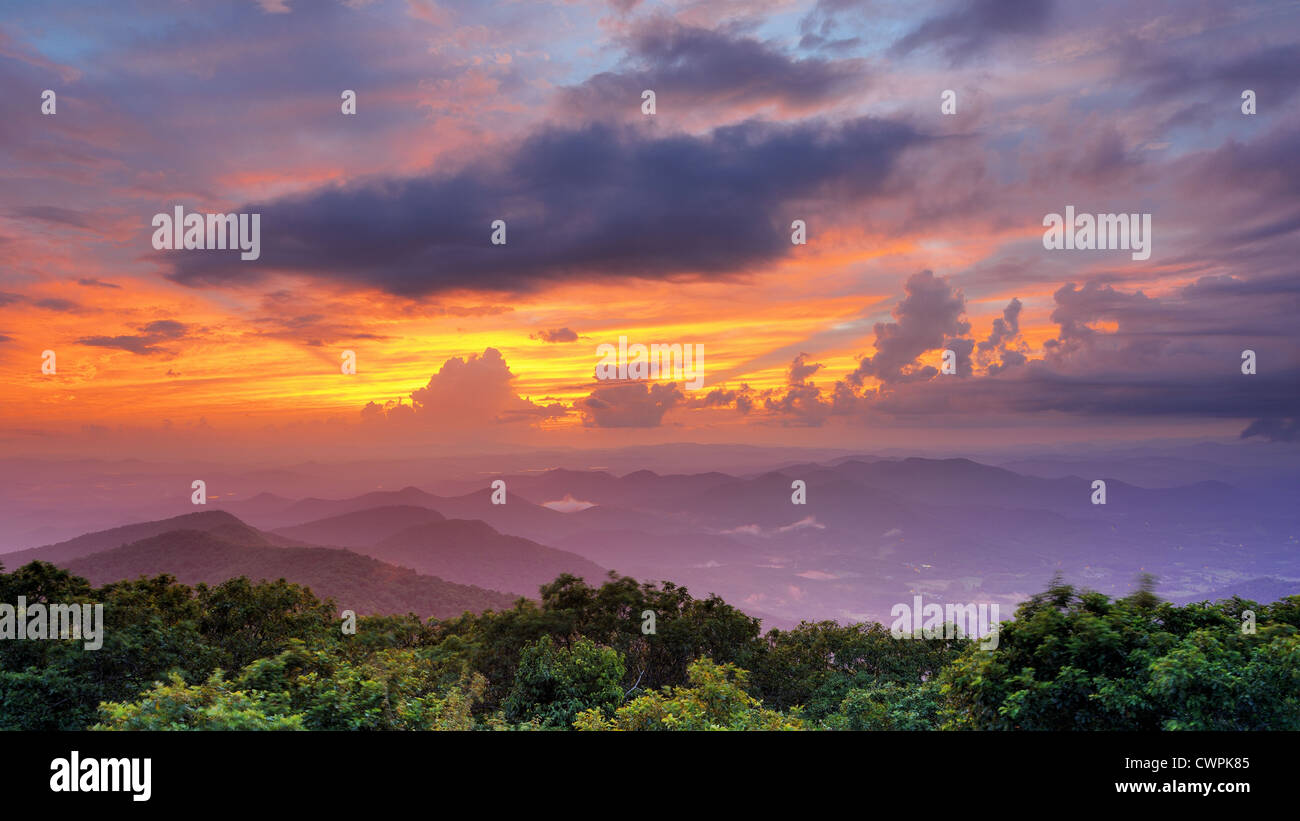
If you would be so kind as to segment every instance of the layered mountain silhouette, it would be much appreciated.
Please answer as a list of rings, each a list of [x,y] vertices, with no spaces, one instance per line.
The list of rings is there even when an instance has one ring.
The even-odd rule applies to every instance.
[[[503,535],[480,520],[448,520],[435,510],[409,505],[387,505],[348,512],[274,532],[258,531],[224,510],[206,511],[92,533],[64,542],[0,556],[5,567],[13,569],[36,559],[57,564],[98,584],[142,575],[171,574],[186,583],[217,583],[233,577],[282,578],[310,586],[320,596],[333,596],[342,608],[363,612],[390,613],[414,612],[438,617],[510,606],[517,595],[536,597],[539,587],[566,572],[598,584],[608,571],[579,555],[514,536]],[[367,495],[363,501],[388,501],[392,494]],[[319,509],[319,499],[297,510]]]
[[[264,533],[246,524],[230,513],[218,510],[191,513],[162,520],[138,523],[90,533],[58,543],[0,555],[0,563],[11,570],[30,562],[40,560],[62,565],[71,560],[172,531],[189,530],[209,533],[232,544],[291,546],[301,546],[302,542],[276,535]]]
[[[196,530],[175,530],[116,548],[84,556],[64,563],[66,569],[98,586],[120,580],[166,573],[187,584],[216,584],[243,575],[255,581],[283,579],[306,586],[321,598],[332,598],[340,609],[349,609],[361,614],[399,614],[412,612],[423,618],[450,618],[467,611],[509,608],[516,597],[491,590],[450,582],[344,550],[312,547],[280,547],[267,542],[231,542],[214,533]]]
[[[407,487],[397,491],[377,491],[346,499],[333,500],[310,497],[277,507],[255,497],[246,501],[232,503],[228,509],[262,528],[279,528],[374,508],[396,506],[434,508],[433,502],[440,501],[438,497],[414,487]]]
[[[444,520],[443,514],[429,508],[410,505],[388,505],[339,514],[292,527],[280,528],[273,532],[277,535],[311,544],[348,547],[369,546],[413,526]]]
[[[893,458],[847,455],[824,462],[782,460],[776,468],[739,476],[714,471],[691,474],[560,469],[440,482],[441,496],[413,487],[334,499],[257,492],[241,501],[215,501],[216,510],[108,530],[0,557],[8,569],[38,557],[60,563],[176,530],[198,530],[235,544],[265,540],[268,550],[309,546],[340,548],[454,583],[534,596],[538,586],[568,572],[598,584],[608,568],[647,581],[671,580],[698,595],[717,594],[752,613],[770,614],[769,626],[789,626],[801,619],[887,620],[891,605],[921,594],[952,602],[998,601],[1011,608],[1060,572],[1069,582],[1115,596],[1130,592],[1139,573],[1154,573],[1160,581],[1157,591],[1186,598],[1216,595],[1250,579],[1276,579],[1281,587],[1300,577],[1300,554],[1295,549],[1300,513],[1294,504],[1297,471],[1281,463],[1259,473],[1243,462],[1224,480],[1212,478],[1208,453],[1182,484],[1168,483],[1183,465],[1136,456],[1117,477],[1100,472],[1107,460],[1026,461],[1040,476],[965,459]],[[507,503],[493,505],[489,483],[499,477],[507,483]],[[1093,482],[1106,481],[1106,504],[1093,504]],[[1162,480],[1148,488],[1122,478],[1148,476]],[[796,480],[806,489],[800,505],[791,497]],[[1070,474],[1073,467],[1101,474]]]
[[[383,506],[336,516],[277,531],[281,534],[349,548],[381,560],[454,581],[535,597],[539,587],[566,573],[584,578],[590,583],[600,583],[607,570],[575,553],[556,549],[519,537],[502,534],[481,520],[445,519],[435,511],[409,506]]]

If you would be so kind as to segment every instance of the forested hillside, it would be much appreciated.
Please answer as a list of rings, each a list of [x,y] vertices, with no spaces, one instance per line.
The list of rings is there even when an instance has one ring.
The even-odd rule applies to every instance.
[[[254,584],[243,578],[192,588],[164,575],[98,587],[49,563],[34,562],[0,576],[0,601],[103,603],[105,616],[102,648],[91,651],[77,641],[8,640],[0,642],[0,729],[196,729],[615,730],[1300,729],[1300,595],[1263,605],[1238,599],[1180,606],[1158,600],[1146,585],[1118,601],[1057,582],[1019,607],[993,651],[965,638],[896,638],[881,624],[804,623],[792,630],[760,633],[760,623],[715,596],[694,599],[684,588],[612,576],[597,588],[569,575],[542,587],[538,601],[520,599],[511,608],[424,622],[413,616],[361,617],[353,634],[336,616],[336,604],[285,580]],[[648,611],[654,614],[654,633],[644,632]]]

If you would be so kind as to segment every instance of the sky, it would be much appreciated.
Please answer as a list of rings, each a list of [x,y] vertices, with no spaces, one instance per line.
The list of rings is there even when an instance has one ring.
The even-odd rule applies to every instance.
[[[283,457],[433,453],[461,449],[705,442],[868,447],[972,443],[1140,441],[1160,437],[1294,443],[1300,402],[1300,108],[1300,4],[1285,2],[782,2],[432,2],[428,0],[68,3],[0,3],[0,451],[22,455]],[[188,212],[260,214],[260,258],[225,250],[156,250],[153,217]],[[1151,253],[1045,248],[1045,216],[1075,212],[1151,215]],[[597,379],[598,345],[629,343],[703,346],[703,382]],[[507,224],[505,245],[491,243],[496,219]],[[1244,350],[1255,351],[1256,373],[1241,373]],[[791,242],[793,221],[806,224],[806,244]],[[344,90],[356,92],[356,114],[342,112]],[[344,351],[355,354],[356,374],[342,373]],[[940,372],[945,349],[957,372]]]

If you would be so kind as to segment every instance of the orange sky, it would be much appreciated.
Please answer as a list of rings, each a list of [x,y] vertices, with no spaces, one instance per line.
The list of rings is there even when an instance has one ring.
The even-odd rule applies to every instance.
[[[747,383],[758,390],[784,386],[790,357],[764,362],[765,353],[798,346],[819,333],[861,317],[865,306],[876,305],[875,318],[886,319],[899,294],[853,289],[850,272],[886,258],[896,265],[914,249],[905,241],[823,249],[837,238],[815,238],[798,258],[771,271],[724,282],[566,284],[504,304],[474,293],[423,303],[376,292],[349,292],[283,277],[252,292],[226,294],[217,299],[156,279],[135,279],[130,289],[88,288],[50,283],[39,290],[43,297],[78,299],[78,312],[32,310],[7,317],[6,332],[23,341],[2,350],[10,390],[0,406],[0,426],[20,427],[31,422],[33,401],[47,423],[143,424],[185,420],[279,422],[301,417],[356,414],[369,401],[408,400],[447,359],[497,348],[510,366],[520,396],[574,403],[592,390],[597,345],[626,336],[632,341],[705,345],[705,390]],[[149,355],[77,344],[82,337],[138,334],[140,326],[167,317],[197,328],[193,336],[156,343],[165,352]],[[1027,303],[1021,329],[1031,346],[1055,334],[1041,302],[1051,294],[1015,292],[969,304],[971,322],[986,328],[1012,295]],[[874,353],[869,323],[841,345],[807,351],[830,375],[851,371],[860,355]],[[282,314],[321,316],[300,333],[278,333],[261,320]],[[554,344],[528,338],[540,329],[574,327],[580,340]],[[357,352],[358,374],[340,374],[340,355],[345,349]],[[42,350],[56,351],[57,375],[41,374]],[[384,339],[329,338],[333,329],[376,335]],[[451,315],[447,310],[485,307],[503,309],[475,315]],[[291,292],[281,304],[267,305],[265,293]],[[581,425],[575,414],[548,425]],[[323,345],[303,344],[319,334]],[[950,249],[952,266],[964,261]],[[727,374],[721,384],[711,374]]]
[[[1083,405],[1071,427],[1239,430],[1264,406],[1274,416],[1299,357],[1294,341],[1292,224],[1273,224],[1295,201],[1278,163],[1293,160],[1295,117],[1282,105],[1239,116],[1234,62],[1258,53],[1279,59],[1277,11],[1248,10],[1227,30],[1219,20],[1141,26],[1139,39],[1156,75],[1133,80],[1127,18],[1064,10],[1032,36],[1006,38],[993,18],[973,42],[954,42],[917,7],[872,9],[871,37],[849,37],[865,20],[818,4],[440,4],[381,1],[293,10],[239,4],[224,18],[157,11],[130,19],[91,5],[66,19],[34,4],[0,25],[0,449],[17,452],[130,430],[132,446],[181,430],[268,446],[385,421],[390,445],[439,429],[447,441],[586,444],[626,438],[849,442],[889,425],[922,429],[937,410],[963,423],[982,413],[997,431],[1051,427]],[[268,257],[242,268],[184,269],[204,252],[151,249],[150,217],[179,205],[197,213],[265,208]],[[598,344],[702,344],[704,388],[683,394],[610,391],[594,378]],[[1043,214],[1074,202],[1082,210],[1155,213],[1155,253],[1139,263],[1122,251],[1047,253],[1041,243]],[[509,205],[543,231],[511,233],[512,255],[481,265],[481,237],[461,236],[458,220]],[[952,338],[979,349],[966,393],[923,376]],[[1240,395],[1202,381],[1235,377],[1241,349],[1259,349],[1267,391]],[[1021,303],[1018,330],[994,346],[989,335],[1013,298]],[[1215,68],[1187,78],[1177,73],[1214,45]],[[1251,81],[1264,88],[1291,74],[1268,64]],[[401,415],[414,394],[427,404],[416,429]],[[808,221],[808,245],[787,243],[792,218]],[[340,89],[357,89],[357,115],[340,111]],[[913,278],[929,271],[938,290],[913,294]],[[641,92],[657,86],[658,112],[643,114]],[[940,92],[956,88],[957,113],[940,110]],[[58,113],[41,111],[43,90],[58,90]],[[340,373],[341,353],[356,352],[358,373]],[[654,279],[626,249],[648,250]],[[56,353],[57,374],[41,373],[43,351]],[[549,343],[539,337],[565,328],[577,339]],[[1151,102],[1144,82],[1171,89]]]

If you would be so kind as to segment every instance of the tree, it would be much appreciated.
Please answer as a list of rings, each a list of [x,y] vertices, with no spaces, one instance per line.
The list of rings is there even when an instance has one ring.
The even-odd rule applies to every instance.
[[[1255,636],[1201,629],[1184,638],[1171,652],[1152,663],[1146,691],[1163,709],[1162,729],[1173,730],[1300,730],[1300,638],[1290,626],[1268,625]]]
[[[510,611],[466,615],[437,625],[437,654],[458,659],[490,681],[481,712],[490,713],[500,708],[511,690],[523,649],[546,634],[559,647],[569,647],[583,637],[616,651],[624,658],[625,670],[622,685],[625,692],[688,682],[687,668],[694,658],[705,656],[742,665],[754,662],[765,650],[759,637],[759,622],[714,596],[695,600],[686,589],[665,581],[661,587],[613,574],[597,589],[566,573],[541,589],[541,604],[521,598]],[[652,609],[656,615],[656,634],[647,636],[641,632],[641,612]]]
[[[574,726],[580,730],[802,730],[803,724],[798,707],[786,714],[763,708],[762,703],[745,691],[749,673],[729,663],[720,665],[706,657],[689,664],[688,672],[690,687],[668,687],[642,695],[617,709],[612,719],[605,718],[598,709],[586,710],[578,716]]]
[[[319,601],[307,588],[283,580],[255,584],[240,576],[213,587],[201,584],[196,587],[196,596],[201,612],[199,628],[204,640],[222,650],[224,664],[230,669],[238,669],[255,659],[273,655],[285,647],[290,639],[297,638],[315,646],[338,641],[340,635],[334,616],[336,609],[332,601]]]
[[[619,653],[582,637],[569,648],[557,646],[550,636],[544,636],[523,650],[510,693],[503,703],[504,717],[512,722],[533,722],[546,729],[569,729],[579,712],[595,710],[608,715],[619,705],[623,697],[621,682],[625,674],[625,666]]]
[[[343,657],[333,650],[313,650],[296,640],[275,657],[253,661],[240,674],[236,682],[240,688],[280,697],[300,716],[308,730],[388,730],[473,729],[471,707],[481,699],[487,681],[477,674],[449,675],[449,671],[431,660],[427,651],[416,648],[386,648],[365,656]]]
[[[1249,608],[1268,620],[1274,612],[1290,616],[1290,602],[1269,609],[1238,599],[1178,607],[1155,599],[1150,579],[1143,579],[1136,594],[1113,601],[1098,593],[1080,592],[1058,580],[1019,608],[1015,621],[1004,623],[996,651],[969,650],[941,673],[946,728],[960,729],[1137,730],[1184,729],[1283,729],[1300,727],[1300,645],[1296,627],[1288,622],[1261,621],[1255,634],[1242,632],[1240,612]]]
[[[753,676],[757,693],[777,710],[803,705],[809,718],[819,720],[835,713],[851,690],[872,688],[885,682],[918,686],[967,649],[973,641],[963,638],[895,638],[887,628],[877,623],[841,625],[831,621],[814,623],[803,622],[791,631],[771,630],[766,637],[768,652],[759,657]]]
[[[34,562],[8,575],[0,574],[0,595],[11,602],[24,595],[29,603],[44,602],[103,604],[100,648],[86,651],[82,640],[0,642],[0,729],[45,730],[82,730],[95,720],[99,702],[134,698],[145,687],[174,671],[200,681],[219,663],[220,655],[204,644],[196,626],[200,612],[190,589],[168,576],[120,582],[93,591],[87,582],[47,563]]]
[[[303,716],[289,712],[283,699],[258,693],[238,690],[225,680],[221,670],[215,670],[203,684],[187,685],[179,675],[173,675],[168,683],[158,683],[137,701],[129,703],[106,702],[100,706],[101,720],[91,730],[303,730]]]
[[[877,731],[914,731],[939,729],[942,700],[940,685],[933,680],[918,684],[903,684],[896,682],[883,682],[867,688],[857,688],[850,690],[836,712],[827,717],[821,726],[834,730]]]

